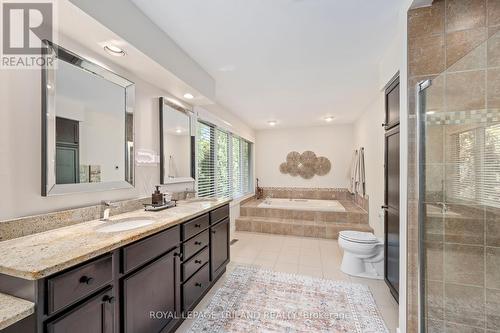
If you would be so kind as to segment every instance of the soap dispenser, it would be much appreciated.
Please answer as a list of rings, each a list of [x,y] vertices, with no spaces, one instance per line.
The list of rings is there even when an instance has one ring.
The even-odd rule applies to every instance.
[[[157,185],[155,190],[152,195],[152,205],[162,205],[163,203],[163,195],[160,191],[160,186]]]

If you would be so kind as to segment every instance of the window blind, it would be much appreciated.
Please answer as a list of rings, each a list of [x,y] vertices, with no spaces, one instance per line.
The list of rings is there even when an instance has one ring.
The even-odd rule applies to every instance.
[[[500,207],[500,123],[492,126],[477,128],[452,135],[450,161],[453,166],[453,171],[446,176],[451,184],[448,196],[470,202],[492,206],[496,207]]]
[[[242,183],[241,176],[242,178],[241,169],[241,151],[240,138],[232,136],[232,166],[233,164],[232,173],[232,190],[233,196],[241,195],[243,191],[241,183]]]
[[[496,207],[500,207],[500,123],[485,129],[484,168],[484,183],[482,196],[482,200],[485,205],[490,205]]]
[[[250,169],[251,149],[251,143],[241,138],[207,123],[199,121],[197,131],[197,155],[196,159],[198,176],[198,196],[203,197],[238,197],[251,192],[251,173]]]
[[[210,197],[215,195],[215,154],[215,142],[214,127],[204,123],[199,122],[197,130],[197,160],[198,182],[198,196],[203,197]]]
[[[230,178],[229,161],[229,147],[230,149],[229,140],[229,133],[216,129],[215,133],[216,135],[216,190],[215,192],[217,197],[229,197],[230,195],[229,176]]]
[[[250,147],[250,143],[245,140],[241,140],[241,151],[242,149],[241,158],[241,167],[242,185],[243,191],[248,192],[246,193],[251,192],[251,181],[250,176],[251,178],[250,167],[250,160],[251,154]]]

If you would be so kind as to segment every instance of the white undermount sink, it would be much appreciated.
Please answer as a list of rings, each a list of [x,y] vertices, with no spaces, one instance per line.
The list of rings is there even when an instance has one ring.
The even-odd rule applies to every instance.
[[[146,226],[155,223],[155,221],[148,218],[143,218],[137,217],[139,218],[130,218],[117,220],[113,220],[106,222],[107,224],[100,227],[96,230],[97,232],[108,233],[126,231]]]

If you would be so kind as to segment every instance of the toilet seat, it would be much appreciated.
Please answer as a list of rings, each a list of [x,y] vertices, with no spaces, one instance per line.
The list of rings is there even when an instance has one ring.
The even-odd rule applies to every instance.
[[[342,231],[340,232],[339,233],[339,238],[341,238],[347,241],[356,243],[367,244],[374,244],[379,242],[379,240],[373,234],[368,232],[352,231]]]

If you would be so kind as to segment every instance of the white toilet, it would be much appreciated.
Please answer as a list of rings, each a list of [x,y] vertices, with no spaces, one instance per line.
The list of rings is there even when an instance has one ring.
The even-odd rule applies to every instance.
[[[379,240],[374,234],[368,232],[350,231],[340,231],[338,241],[339,245],[344,251],[341,269],[344,273],[354,276],[375,279],[383,279],[384,271],[384,250],[383,241]]]

